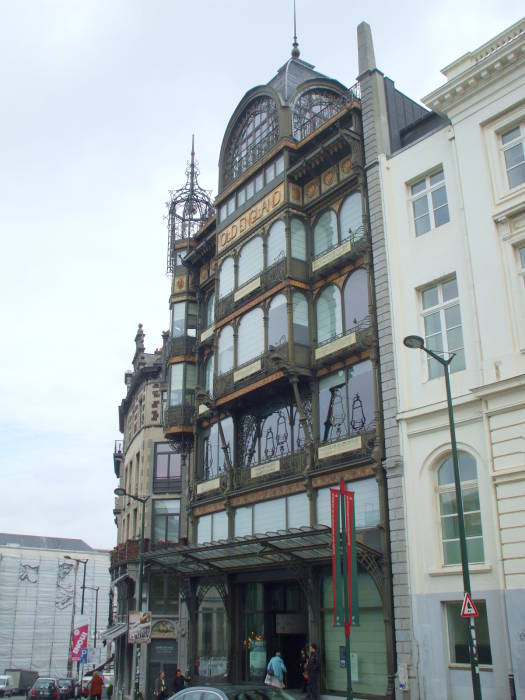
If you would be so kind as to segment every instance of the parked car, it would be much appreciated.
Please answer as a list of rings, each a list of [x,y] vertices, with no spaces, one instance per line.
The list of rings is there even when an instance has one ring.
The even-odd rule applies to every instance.
[[[7,675],[0,675],[0,697],[8,697],[14,694],[15,690],[14,689],[13,682],[11,676]]]
[[[74,698],[75,683],[72,678],[62,678],[57,681],[59,689],[60,698],[67,699]]]
[[[58,700],[59,696],[59,688],[57,684],[57,680],[55,678],[47,677],[40,677],[34,683],[29,694],[29,698],[34,698],[54,700]]]
[[[170,700],[187,700],[195,700],[196,694],[200,693],[200,700],[245,700],[252,698],[259,700],[296,700],[295,696],[284,690],[262,685],[248,684],[243,685],[239,684],[225,684],[218,686],[205,685],[197,686],[189,686],[171,696]]]

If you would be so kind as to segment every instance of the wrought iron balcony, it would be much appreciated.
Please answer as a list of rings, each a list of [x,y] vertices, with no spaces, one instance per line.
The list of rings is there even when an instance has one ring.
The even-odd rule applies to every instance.
[[[269,481],[275,481],[303,474],[306,467],[306,453],[304,450],[296,453],[279,456],[276,456],[265,461],[251,466],[235,469],[233,475],[233,483],[235,489],[242,489],[254,484],[258,486]]]
[[[140,543],[140,539],[130,539],[118,545],[110,551],[110,559],[111,567],[130,561],[135,561],[139,559]],[[149,539],[144,539],[144,552],[149,551]]]
[[[376,442],[376,428],[375,421],[371,421],[369,424],[365,425],[361,431],[353,431],[348,435],[342,435],[337,439],[324,442],[316,441],[316,457],[313,467],[316,470],[321,470],[335,466],[350,465],[354,462],[359,462],[366,458],[370,458]]]
[[[195,410],[193,405],[187,404],[168,407],[164,416],[164,428],[166,429],[178,426],[188,426],[192,425]]]
[[[233,370],[229,371],[229,372],[219,375],[215,378],[214,385],[214,396],[217,398],[232,392],[234,387]]]
[[[343,241],[325,250],[313,257],[311,263],[312,277],[315,279],[323,277],[329,272],[334,271],[364,255],[369,248],[368,224],[364,221],[363,224],[347,238]]]
[[[120,478],[120,469],[123,461],[124,455],[124,446],[122,440],[116,440],[114,446],[113,458],[114,466],[114,471],[117,478]]]
[[[194,355],[196,346],[196,338],[188,336],[181,336],[183,337],[171,338],[169,346],[169,355],[172,357],[184,355]]]
[[[224,297],[219,299],[216,304],[216,320],[218,321],[232,313],[234,309],[234,295],[232,291],[231,293]]]
[[[313,364],[318,366],[323,364],[328,361],[332,361],[341,355],[347,356],[349,352],[361,352],[371,347],[374,339],[374,333],[371,324],[370,316],[366,316],[355,326],[339,334],[335,335],[312,348],[312,360]]]

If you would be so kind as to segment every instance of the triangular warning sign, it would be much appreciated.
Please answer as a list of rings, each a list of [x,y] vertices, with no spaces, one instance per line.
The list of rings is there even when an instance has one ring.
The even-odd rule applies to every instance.
[[[468,592],[465,593],[465,594],[461,611],[461,616],[465,618],[476,617],[476,618],[480,615]]]

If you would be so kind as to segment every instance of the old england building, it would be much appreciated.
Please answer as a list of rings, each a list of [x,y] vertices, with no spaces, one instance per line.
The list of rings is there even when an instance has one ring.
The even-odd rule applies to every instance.
[[[356,698],[421,697],[438,697],[437,680],[449,671],[446,687],[462,686],[446,697],[468,697],[464,663],[461,632],[449,615],[461,594],[455,545],[431,540],[443,528],[449,483],[436,476],[447,458],[442,381],[429,364],[423,386],[412,368],[410,395],[400,334],[425,329],[426,307],[418,315],[401,291],[437,290],[434,302],[443,312],[458,295],[449,255],[419,238],[427,223],[419,199],[424,191],[430,230],[445,228],[457,202],[450,192],[452,161],[446,153],[450,115],[431,98],[428,111],[399,92],[375,65],[370,29],[364,22],[358,27],[359,82],[351,88],[320,73],[301,58],[295,41],[291,56],[267,84],[248,90],[232,114],[220,148],[218,195],[213,202],[199,184],[193,147],[185,186],[171,193],[168,221],[171,323],[160,351],[147,355],[139,327],[133,373],[126,374],[127,394],[119,410],[125,446],[116,454],[117,475],[127,492],[146,497],[146,544],[143,606],[153,613],[153,635],[141,656],[140,687],[150,695],[158,670],[165,670],[170,688],[177,665],[199,680],[263,681],[268,658],[279,648],[288,667],[290,688],[299,688],[298,660],[300,649],[315,640],[322,650],[322,695],[345,695],[344,628],[334,627],[330,549],[330,489],[343,481],[355,494],[357,542],[359,623],[352,628],[352,680]],[[112,629],[117,645],[117,689],[128,696],[135,675],[133,647],[126,642],[126,613],[136,605],[138,502],[120,496],[115,508],[119,543],[113,554],[112,573],[120,617]],[[496,402],[504,388],[518,407],[516,378],[504,387],[501,373],[490,388],[469,376],[477,397]],[[501,652],[492,666],[496,699],[510,654]],[[524,144],[522,111],[507,125],[514,144]],[[520,461],[495,479],[503,500]],[[479,576],[491,591],[499,585],[484,559]],[[421,594],[429,596],[433,632],[424,626]],[[495,212],[512,222],[500,225],[502,240],[520,208]],[[425,542],[432,541],[435,560],[422,565]],[[499,545],[488,537],[485,550],[495,563]],[[425,679],[418,655],[432,666],[432,675]],[[519,252],[521,237],[511,232],[509,240]],[[405,222],[401,216],[413,211],[416,222]],[[466,436],[460,447],[472,456]],[[512,372],[523,372],[516,356]],[[411,231],[414,241],[397,240]]]

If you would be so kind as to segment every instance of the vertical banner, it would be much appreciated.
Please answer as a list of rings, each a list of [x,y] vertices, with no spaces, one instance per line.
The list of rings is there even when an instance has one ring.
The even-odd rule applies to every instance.
[[[71,658],[72,662],[80,662],[82,658],[82,652],[85,648],[87,654],[89,630],[89,621],[87,616],[79,616],[75,618],[75,623],[73,631],[72,650]]]
[[[352,524],[353,524],[352,533],[352,579],[351,592],[352,610],[351,621],[353,625],[359,626],[359,612],[358,589],[357,555],[356,542],[355,511],[355,503],[354,501]]]
[[[353,527],[354,517],[353,519],[354,509],[354,492],[349,492],[343,491],[344,503],[345,531],[346,536],[345,549],[346,563],[347,579],[346,583],[348,594],[348,623],[352,624],[352,612],[353,602],[352,598],[353,586],[352,587],[353,573],[354,543]]]
[[[334,626],[342,626],[344,622],[343,583],[343,573],[341,552],[340,507],[340,491],[333,489],[330,490],[331,502],[331,519],[332,531],[331,535],[332,553],[332,567]]]

